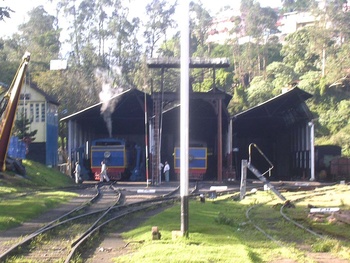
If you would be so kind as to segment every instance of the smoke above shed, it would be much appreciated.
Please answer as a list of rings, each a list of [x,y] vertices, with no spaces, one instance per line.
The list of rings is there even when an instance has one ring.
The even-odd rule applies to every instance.
[[[122,88],[118,87],[113,76],[112,72],[110,71],[97,70],[95,73],[98,82],[101,86],[101,91],[99,95],[100,102],[102,103],[100,111],[102,115],[106,125],[108,131],[109,137],[112,137],[112,115],[115,109],[119,99],[117,95],[121,93],[123,90]]]

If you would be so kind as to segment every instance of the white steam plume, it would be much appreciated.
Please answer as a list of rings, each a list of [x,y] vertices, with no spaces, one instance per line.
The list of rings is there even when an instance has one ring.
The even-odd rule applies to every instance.
[[[122,89],[115,86],[113,80],[113,78],[106,72],[97,69],[96,74],[95,74],[102,88],[100,93],[99,94],[100,102],[102,102],[101,110],[101,114],[103,115],[104,120],[106,124],[109,135],[109,137],[112,137],[112,112],[113,114],[115,108],[118,101],[118,98],[112,98],[121,92],[122,92]]]

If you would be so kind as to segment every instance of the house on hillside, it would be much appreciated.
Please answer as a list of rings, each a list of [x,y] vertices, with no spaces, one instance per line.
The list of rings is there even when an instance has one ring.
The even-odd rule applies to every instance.
[[[207,43],[211,43],[224,44],[228,41],[237,41],[240,45],[251,42],[256,42],[257,40],[246,34],[245,27],[245,21],[239,9],[230,9],[218,13],[213,19],[207,32],[208,34]],[[279,32],[272,32],[268,31],[264,32],[265,37],[269,37],[273,35],[278,36],[282,44],[287,35],[309,26],[314,26],[318,19],[311,11],[296,11],[284,13],[280,13],[279,9],[274,10],[279,14],[279,18],[276,24]],[[325,2],[320,0],[318,4],[320,10],[325,10]],[[348,12],[350,9],[348,5],[344,4],[343,9]],[[326,26],[331,29],[332,24],[328,21]],[[238,18],[242,19],[240,22]]]
[[[296,31],[309,26],[313,26],[315,25],[316,17],[310,12],[301,12],[293,11],[295,12],[291,12],[285,13],[281,16],[279,21],[278,22],[278,28],[281,32],[280,35],[283,36],[296,32]]]
[[[51,167],[57,166],[58,162],[58,131],[59,125],[57,112],[59,103],[56,100],[32,83],[29,84],[25,83],[22,88],[20,98],[17,110],[17,119],[19,115],[18,112],[23,112],[27,119],[31,120],[30,131],[37,130],[34,141],[30,142],[26,158],[31,160],[36,161]]]

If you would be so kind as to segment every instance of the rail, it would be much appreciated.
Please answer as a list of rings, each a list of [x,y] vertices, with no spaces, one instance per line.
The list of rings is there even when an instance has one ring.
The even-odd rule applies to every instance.
[[[64,220],[63,219],[67,218],[74,213],[76,213],[87,207],[92,203],[95,202],[100,195],[100,191],[97,186],[96,189],[96,194],[89,200],[80,206],[77,207],[68,212],[52,221],[44,225],[44,226],[25,237],[19,242],[15,244],[6,250],[4,253],[0,254],[0,262],[5,259],[9,256],[15,251],[16,251],[21,247],[32,241],[34,238],[47,231],[65,223],[73,220],[78,217],[75,217]]]
[[[310,198],[319,196],[323,196],[333,191],[333,189],[323,188],[325,189],[318,189],[317,193],[312,190],[312,193],[308,194],[302,193],[301,197],[293,198],[293,205],[291,205],[291,202],[287,202],[280,207],[279,212],[282,217],[290,224],[299,228],[319,239],[324,240],[335,237],[330,235],[330,233],[326,232],[317,233],[311,226],[307,224],[303,225],[304,224],[298,223],[302,220],[299,219],[298,222],[290,217],[284,212],[284,209],[292,207],[299,202]],[[276,233],[274,237],[268,233],[271,229],[276,230],[272,227],[264,227],[257,225],[262,222],[255,222],[251,215],[251,211],[260,207],[264,205],[267,207],[266,205],[275,200],[272,199],[265,202],[256,204],[250,207],[246,211],[246,217],[249,223],[265,236],[280,246],[285,248],[286,244],[279,239]],[[298,193],[293,193],[290,197],[294,197],[298,196]],[[265,209],[264,211],[265,215],[267,213]],[[271,205],[269,207],[276,207]],[[256,217],[257,212],[255,212]],[[276,219],[274,221],[278,222]]]
[[[166,203],[178,201],[179,197],[176,193],[179,191],[179,186],[174,190],[160,196],[156,196],[147,200],[138,201],[127,204],[120,204],[121,196],[120,189],[111,185],[98,184],[96,187],[96,194],[90,201],[90,212],[82,211],[82,207],[85,207],[89,204],[86,204],[73,210],[58,218],[30,234],[17,244],[11,247],[4,253],[0,257],[0,262],[8,260],[17,253],[21,254],[30,243],[38,236],[49,231],[53,231],[59,227],[65,229],[69,229],[72,225],[74,227],[80,224],[86,225],[85,230],[76,237],[71,240],[69,247],[60,249],[60,251],[53,255],[48,255],[51,253],[47,253],[47,259],[52,256],[56,258],[61,258],[66,257],[66,262],[71,261],[73,256],[75,256],[81,245],[90,237],[100,229],[105,226],[110,222],[119,218],[124,217],[136,212],[149,209]],[[107,194],[113,190],[112,192],[117,193],[118,197],[105,207],[101,209],[91,209],[91,203],[97,200],[100,201],[105,198],[100,194],[100,188],[104,188]],[[55,231],[54,238],[58,240],[61,240],[66,239],[68,235],[66,230],[62,234]],[[37,245],[39,252],[30,251],[31,255],[27,254],[26,258],[36,260],[36,253],[40,253],[39,242]],[[69,252],[68,258],[62,254],[68,252]],[[74,237],[75,233],[68,233],[73,235]],[[107,185],[109,189],[105,189]],[[49,241],[53,243],[57,241]],[[18,251],[22,248],[22,252]],[[65,237],[62,239],[61,236]]]

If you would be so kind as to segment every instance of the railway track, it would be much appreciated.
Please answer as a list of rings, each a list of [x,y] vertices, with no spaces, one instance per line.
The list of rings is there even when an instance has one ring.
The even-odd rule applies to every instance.
[[[275,196],[271,195],[269,197],[270,199],[263,202],[259,202],[255,199],[255,203],[246,210],[246,217],[251,225],[260,232],[268,239],[274,242],[281,247],[289,247],[286,245],[294,242],[299,250],[309,253],[313,245],[319,242],[326,242],[333,239],[339,239],[338,235],[318,229],[307,220],[305,220],[305,211],[303,211],[302,215],[297,213],[294,208],[299,205],[300,202],[305,202],[309,203],[316,202],[321,197],[330,194],[335,189],[332,187],[326,187],[307,192],[304,191],[300,192],[291,192],[285,191],[284,194],[287,198],[287,201],[283,203],[279,203]],[[306,242],[310,246],[298,247],[298,244],[305,244]],[[348,242],[350,241],[344,237],[340,237],[344,239]],[[348,192],[348,189],[344,189],[343,192]],[[255,219],[260,217],[260,222]]]
[[[96,195],[85,204],[56,219],[30,234],[12,246],[5,248],[5,250],[0,256],[0,262],[11,262],[17,260],[24,262],[71,262],[77,257],[91,238],[99,234],[99,231],[105,227],[110,223],[123,217],[126,217],[136,212],[152,209],[174,201],[178,200],[177,192],[178,188],[173,191],[161,195],[154,193],[155,194],[142,195],[128,192],[113,185],[108,185],[100,184],[96,186]]]

